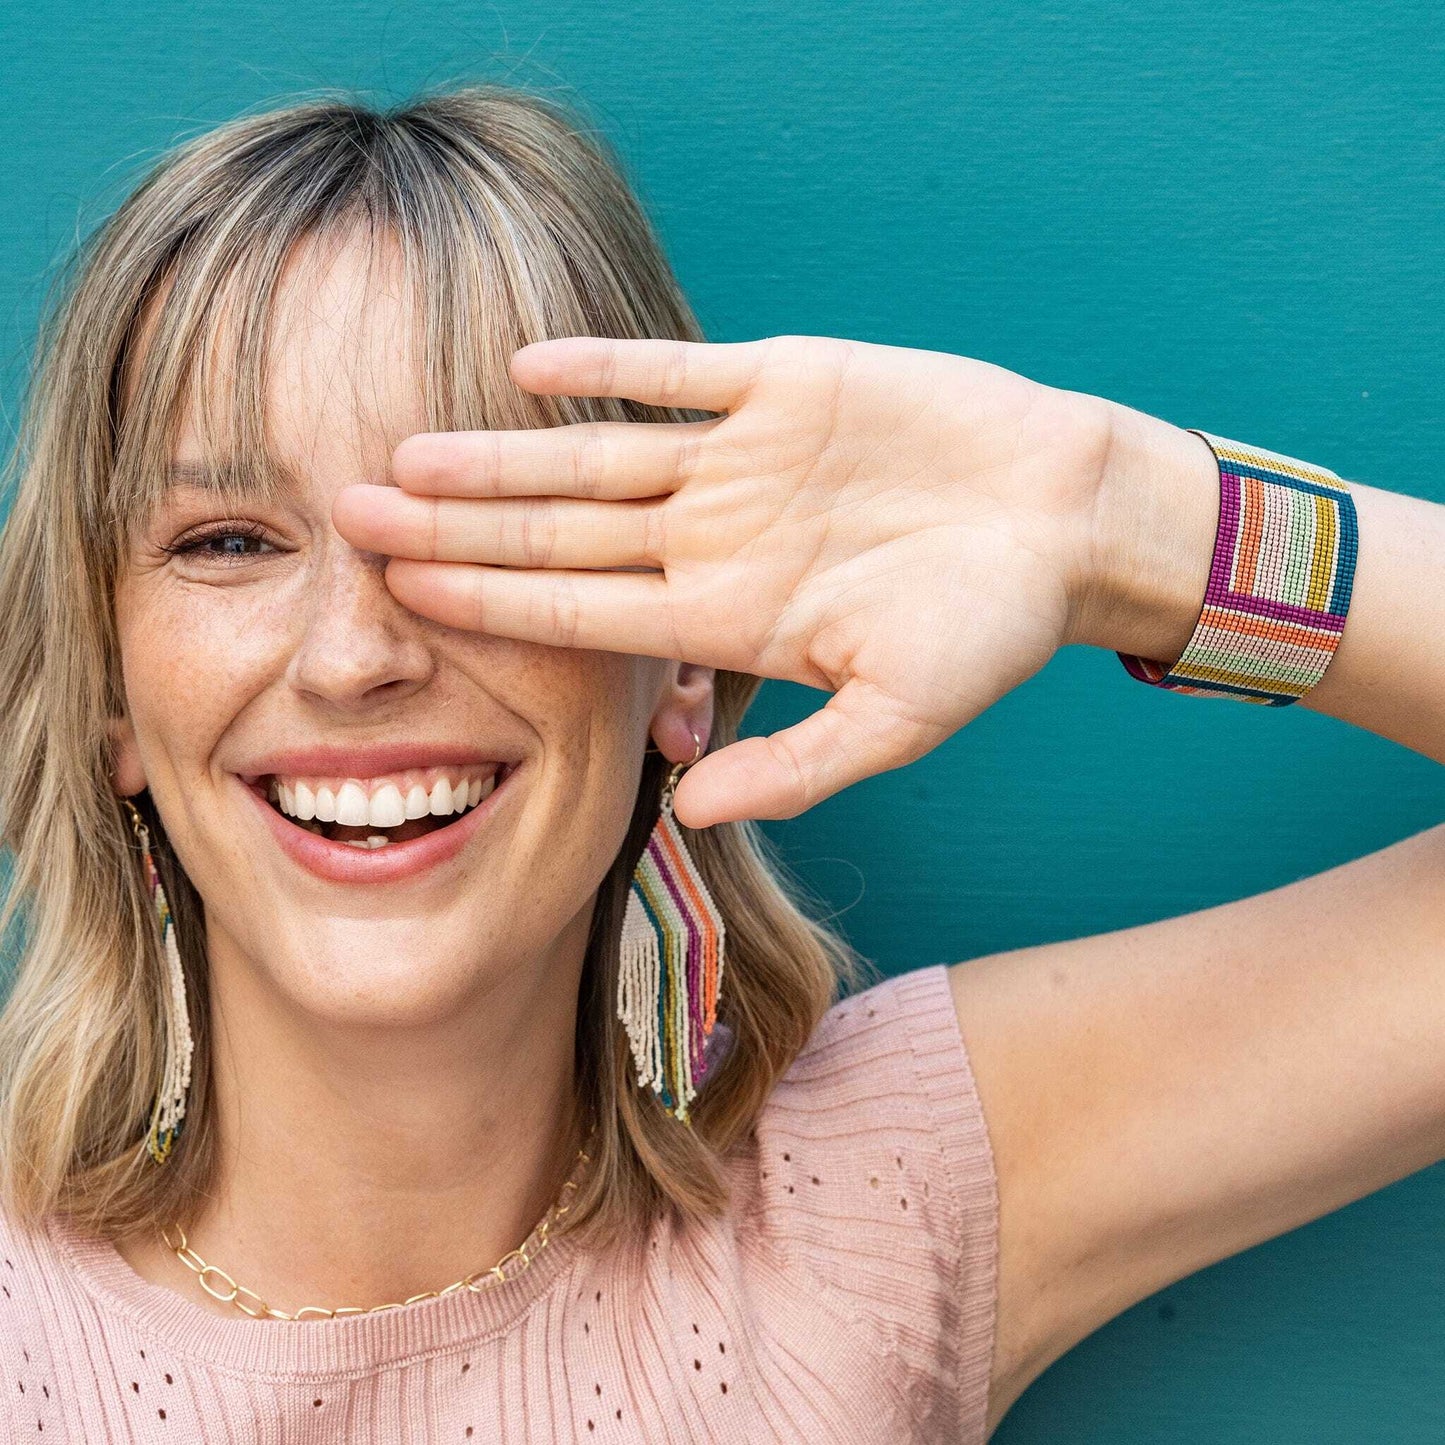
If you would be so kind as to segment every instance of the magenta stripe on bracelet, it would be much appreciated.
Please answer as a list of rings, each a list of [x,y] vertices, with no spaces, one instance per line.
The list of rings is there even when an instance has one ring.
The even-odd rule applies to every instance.
[[[1175,691],[1280,706],[1295,702],[1320,681],[1339,644],[1349,606],[1358,551],[1358,524],[1353,499],[1345,482],[1330,470],[1196,430],[1216,456],[1220,489],[1219,521],[1205,598],[1196,627],[1180,658],[1172,665],[1122,653],[1117,654],[1130,674],[1145,683]]]

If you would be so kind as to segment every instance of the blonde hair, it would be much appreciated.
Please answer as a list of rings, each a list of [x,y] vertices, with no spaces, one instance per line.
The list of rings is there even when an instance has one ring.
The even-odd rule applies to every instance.
[[[146,794],[140,802],[177,922],[196,1046],[186,1125],[168,1165],[156,1167],[143,1144],[165,1048],[164,968],[131,830],[111,786],[107,720],[123,711],[112,599],[131,529],[161,494],[178,416],[188,400],[208,457],[234,460],[248,490],[275,484],[265,442],[266,342],[281,267],[299,241],[360,231],[398,244],[418,321],[426,429],[544,426],[588,420],[692,420],[707,413],[520,392],[508,379],[510,353],[532,340],[574,334],[702,340],[700,329],[614,156],[570,111],[510,87],[480,86],[433,93],[386,112],[334,94],[233,121],[169,152],[75,254],[45,319],[11,475],[16,497],[0,546],[0,837],[14,859],[0,931],[19,938],[14,986],[0,1016],[0,1207],[26,1222],[58,1210],[103,1236],[195,1217],[213,1174],[216,1148],[203,912]],[[722,1156],[741,1137],[840,989],[861,983],[863,966],[839,938],[803,911],[752,824],[723,824],[686,837],[727,924],[728,956],[719,1014],[735,1042],[694,1103],[694,1128],[682,1127],[635,1084],[624,1030],[614,1015],[617,941],[630,873],[656,814],[665,765],[648,755],[627,841],[600,888],[579,996],[575,1062],[579,1102],[598,1123],[596,1156],[567,1221],[605,1234],[669,1206],[701,1218],[727,1202]],[[719,673],[712,747],[732,741],[759,680]],[[233,356],[221,356],[214,341],[223,309],[238,319]]]

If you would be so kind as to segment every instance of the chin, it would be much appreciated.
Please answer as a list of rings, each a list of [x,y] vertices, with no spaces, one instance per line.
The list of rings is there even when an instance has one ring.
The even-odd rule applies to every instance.
[[[292,932],[286,944],[271,950],[260,944],[253,956],[261,959],[273,985],[303,1013],[336,1025],[417,1028],[435,1025],[461,1013],[494,982],[501,967],[489,929],[481,923],[435,917],[423,923],[413,919],[311,919],[301,933],[310,937],[307,947],[296,948]]]

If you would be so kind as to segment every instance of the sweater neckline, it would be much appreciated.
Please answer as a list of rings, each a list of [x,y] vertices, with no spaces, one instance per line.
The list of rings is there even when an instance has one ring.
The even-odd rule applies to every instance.
[[[63,1215],[51,1215],[45,1222],[46,1233],[98,1305],[128,1319],[135,1328],[181,1354],[249,1375],[336,1377],[487,1339],[514,1324],[563,1278],[576,1253],[576,1240],[569,1231],[555,1235],[525,1270],[479,1292],[465,1290],[371,1314],[293,1321],[222,1317],[167,1286],[151,1282],[136,1272],[111,1240],[85,1232]]]

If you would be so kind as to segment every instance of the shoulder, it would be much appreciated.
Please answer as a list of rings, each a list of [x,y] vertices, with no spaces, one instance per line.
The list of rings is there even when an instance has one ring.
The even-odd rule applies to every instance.
[[[65,1439],[57,1385],[57,1338],[61,1316],[66,1313],[67,1294],[61,1261],[45,1226],[24,1226],[0,1208],[0,1370],[4,1371],[15,1401],[12,1423],[26,1421],[33,1430]]]
[[[779,1081],[760,1121],[759,1133],[833,1148],[842,1159],[874,1158],[887,1168],[859,1175],[870,1199],[886,1200],[902,1219],[912,1208],[932,1223],[950,1213],[955,1224],[987,1223],[996,1192],[991,1146],[946,967],[938,965],[893,976],[834,1005],[819,1023],[806,1046]],[[912,1198],[903,1187],[912,1171],[918,1185]],[[942,1198],[933,1206],[934,1193],[942,1186]]]
[[[9,1347],[26,1322],[25,1317],[34,1301],[42,1292],[54,1266],[54,1250],[45,1227],[27,1226],[17,1221],[7,1210],[0,1206],[0,1357],[8,1359]]]
[[[21,1223],[7,1210],[0,1208],[0,1357],[9,1358],[9,1348],[46,1319],[46,1301],[53,1301],[58,1283],[62,1281],[65,1273],[65,1263],[47,1223],[35,1225]]]
[[[802,1208],[842,1196],[869,1204],[869,1217],[890,1227],[937,1229],[945,1247],[969,1229],[987,1231],[996,1213],[996,1179],[986,1123],[945,966],[938,965],[893,976],[833,1005],[818,1024],[810,1040],[778,1082],[758,1122],[758,1140],[772,1149],[759,1163]],[[826,1161],[835,1168],[836,1194],[823,1194],[804,1165]]]
[[[756,1125],[756,1201],[763,1230],[859,1319],[876,1327],[917,1385],[959,1392],[963,1414],[983,1414],[991,1365],[997,1290],[998,1196],[992,1148],[945,966],[937,965],[891,977],[833,1005],[777,1085]]]

